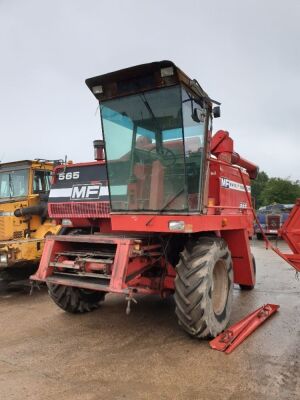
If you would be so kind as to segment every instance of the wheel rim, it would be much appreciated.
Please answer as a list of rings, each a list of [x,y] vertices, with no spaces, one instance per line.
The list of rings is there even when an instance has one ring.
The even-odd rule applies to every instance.
[[[228,293],[228,279],[226,265],[223,260],[218,260],[214,267],[213,271],[212,294],[212,300],[213,310],[216,315],[221,315],[226,305]]]

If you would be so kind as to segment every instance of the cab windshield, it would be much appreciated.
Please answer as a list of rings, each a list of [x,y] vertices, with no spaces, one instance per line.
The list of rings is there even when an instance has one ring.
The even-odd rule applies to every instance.
[[[22,170],[10,171],[0,172],[0,200],[2,199],[27,196],[28,192],[28,181],[29,171],[26,169]]]
[[[148,211],[161,212],[168,211],[186,212],[199,210],[200,204],[202,183],[203,155],[205,139],[206,111],[200,100],[195,98],[184,88],[179,86],[150,91],[103,102],[101,106],[102,125],[105,139],[107,164],[112,211]]]

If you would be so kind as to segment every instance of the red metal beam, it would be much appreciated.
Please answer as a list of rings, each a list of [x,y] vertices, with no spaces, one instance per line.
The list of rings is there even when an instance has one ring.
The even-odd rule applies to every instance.
[[[227,354],[231,353],[236,347],[240,344],[255,330],[268,318],[273,314],[279,309],[279,305],[271,304],[267,304],[259,308],[237,323],[233,325],[229,328],[219,335],[209,343],[212,349],[224,352]]]

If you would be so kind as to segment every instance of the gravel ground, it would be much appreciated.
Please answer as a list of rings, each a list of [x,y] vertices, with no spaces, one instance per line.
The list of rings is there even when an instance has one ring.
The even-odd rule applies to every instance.
[[[23,291],[0,292],[0,399],[60,400],[141,399],[182,399],[186,400],[211,399],[281,399],[300,399],[300,282],[296,280],[294,271],[273,252],[265,250],[263,242],[252,241],[252,245],[257,264],[257,286],[252,292],[242,292],[236,287],[234,291],[234,306],[231,322],[236,322],[256,308],[268,302],[280,304],[280,311],[264,324],[230,355],[211,350],[206,341],[197,341],[187,336],[176,323],[173,299],[161,300],[155,297],[141,297],[128,317],[125,313],[125,299],[114,295],[108,295],[101,309],[86,315],[68,315],[57,307],[51,300],[44,289],[30,297]],[[280,247],[285,249],[284,243],[279,243]]]

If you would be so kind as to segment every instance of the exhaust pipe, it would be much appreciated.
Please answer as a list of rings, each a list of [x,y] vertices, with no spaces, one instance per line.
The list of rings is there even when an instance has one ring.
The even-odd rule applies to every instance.
[[[95,140],[93,141],[94,151],[94,159],[97,161],[101,161],[105,160],[104,149],[104,141],[102,140]]]

